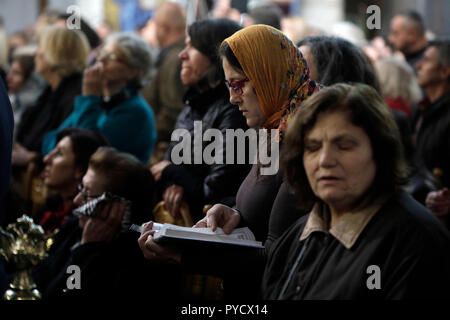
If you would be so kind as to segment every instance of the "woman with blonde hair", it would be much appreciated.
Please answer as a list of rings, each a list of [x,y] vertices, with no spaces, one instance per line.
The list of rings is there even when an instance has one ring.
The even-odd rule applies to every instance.
[[[60,125],[73,110],[74,97],[81,92],[81,86],[82,72],[86,66],[86,60],[90,49],[86,37],[80,32],[76,30],[70,30],[61,26],[50,26],[43,29],[40,34],[35,59],[35,69],[46,81],[48,85],[37,101],[35,105],[25,111],[17,130],[17,140],[13,153],[13,166],[26,166],[33,156],[40,153],[42,141],[44,134]]]

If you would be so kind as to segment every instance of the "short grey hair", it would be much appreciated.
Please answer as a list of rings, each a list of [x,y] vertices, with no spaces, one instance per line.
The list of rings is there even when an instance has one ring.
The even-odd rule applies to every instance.
[[[375,67],[377,72],[382,93],[384,98],[393,98],[391,99],[400,98],[409,104],[416,103],[422,98],[422,94],[413,70],[406,62],[393,57],[388,57],[378,61]]]
[[[151,50],[149,44],[144,40],[135,34],[130,32],[120,32],[111,34],[106,40],[107,43],[113,42],[124,55],[126,60],[131,67],[139,69],[140,72],[136,79],[138,83],[141,87],[145,87],[151,75],[152,65]]]

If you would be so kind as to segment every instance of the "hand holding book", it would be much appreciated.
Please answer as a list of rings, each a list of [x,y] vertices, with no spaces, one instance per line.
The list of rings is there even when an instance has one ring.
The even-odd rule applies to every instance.
[[[226,234],[230,234],[239,224],[241,219],[240,215],[238,211],[225,205],[221,204],[216,204],[207,212],[205,217],[197,222],[194,226],[196,228],[203,228],[208,227],[215,231],[217,227],[221,227]]]
[[[226,234],[220,227],[213,231],[209,228],[196,228],[182,227],[170,224],[153,224],[154,230],[153,238],[156,243],[168,243],[173,244],[188,245],[189,242],[195,241],[208,242],[212,244],[234,245],[239,246],[259,248],[263,248],[262,243],[258,241],[256,241],[254,236],[250,229],[246,228],[238,228],[233,230],[230,234]],[[132,226],[133,230],[138,231],[140,227]]]

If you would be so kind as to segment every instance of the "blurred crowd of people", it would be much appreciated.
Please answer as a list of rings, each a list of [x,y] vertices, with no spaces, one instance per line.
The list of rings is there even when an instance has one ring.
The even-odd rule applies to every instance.
[[[303,299],[364,299],[449,298],[450,272],[450,37],[431,37],[420,14],[409,10],[392,16],[388,38],[365,39],[362,30],[352,23],[322,30],[309,27],[301,17],[285,15],[274,2],[254,2],[245,15],[218,0],[208,16],[187,24],[185,7],[169,0],[156,9],[154,16],[135,32],[115,32],[105,25],[96,32],[83,20],[79,31],[66,27],[67,14],[45,10],[33,28],[11,34],[0,46],[7,49],[0,57],[0,224],[4,227],[26,212],[55,240],[46,260],[32,272],[44,299],[107,296],[130,298],[212,298],[212,292],[196,296],[186,288],[188,275],[196,274],[219,277],[224,298]],[[222,133],[224,144],[227,130],[263,130],[266,139],[280,144],[280,170],[274,175],[260,175],[261,162],[237,162],[238,155],[224,146],[221,157],[236,161],[198,162],[196,158],[208,149],[209,140],[197,144],[194,138],[199,120],[203,130],[216,129]],[[222,228],[228,234],[236,227],[247,226],[264,245],[264,249],[168,246],[154,240],[153,222],[168,222],[190,227]],[[115,196],[93,216],[73,214],[75,210],[107,194]],[[82,277],[81,291],[66,289],[68,265],[79,265]],[[367,268],[373,264],[381,269],[381,287],[372,291],[367,285]],[[14,273],[0,257],[0,294]],[[185,137],[189,148],[183,149],[181,165],[172,159]],[[132,223],[144,226],[140,235],[129,229]],[[157,207],[166,212],[165,220],[157,213]]]

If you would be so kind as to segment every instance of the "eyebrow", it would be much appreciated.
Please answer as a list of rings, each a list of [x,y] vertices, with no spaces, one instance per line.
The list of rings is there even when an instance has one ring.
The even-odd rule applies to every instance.
[[[331,141],[334,143],[339,142],[343,140],[350,140],[354,142],[357,142],[355,138],[351,135],[347,133],[344,133],[332,138]],[[305,144],[308,143],[320,143],[322,140],[317,139],[313,138],[305,138]]]
[[[232,77],[229,79],[224,79],[229,82],[238,81],[244,80],[246,77],[247,76],[241,76],[241,78]]]

